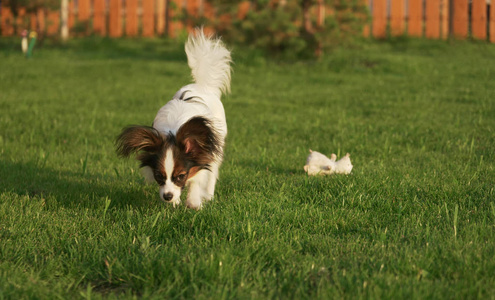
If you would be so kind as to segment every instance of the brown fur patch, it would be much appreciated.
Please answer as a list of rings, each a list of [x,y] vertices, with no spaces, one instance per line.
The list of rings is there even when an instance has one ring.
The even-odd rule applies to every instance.
[[[198,172],[204,168],[198,167],[200,166],[196,166],[191,168],[190,168],[188,176],[188,179],[194,177],[197,173]]]
[[[128,157],[130,154],[138,152],[142,150],[151,153],[158,153],[162,148],[164,144],[164,137],[155,129],[151,127],[147,126],[129,126],[123,130],[116,140],[117,152],[120,156],[124,157]]]
[[[194,117],[181,126],[177,133],[177,139],[178,145],[182,151],[184,151],[189,157],[191,159],[200,165],[207,165],[213,162],[216,157],[221,154],[221,147],[219,138],[217,133],[212,126],[210,121],[202,117]]]

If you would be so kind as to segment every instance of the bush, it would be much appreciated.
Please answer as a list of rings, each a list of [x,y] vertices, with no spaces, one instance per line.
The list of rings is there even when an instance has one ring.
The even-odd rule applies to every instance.
[[[352,43],[356,38],[361,37],[363,28],[368,20],[368,15],[365,1],[359,0],[280,0],[276,1],[270,0],[235,1],[214,0],[210,1],[216,9],[217,18],[210,20],[211,24],[219,34],[223,36],[228,42],[241,44],[246,46],[260,48],[274,55],[281,55],[285,57],[302,57],[319,56],[326,50],[337,45]],[[318,8],[320,1],[325,10],[325,17],[318,20]],[[244,13],[247,4],[249,9]]]

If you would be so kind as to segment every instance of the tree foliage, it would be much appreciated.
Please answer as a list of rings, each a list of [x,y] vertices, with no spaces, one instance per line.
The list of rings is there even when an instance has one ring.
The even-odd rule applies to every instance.
[[[295,57],[320,55],[325,50],[333,46],[351,42],[362,34],[363,27],[368,20],[366,2],[361,0],[253,0],[249,1],[241,0],[212,0],[211,2],[216,11],[218,17],[214,20],[209,20],[218,33],[231,42],[237,43],[263,49],[273,54],[278,54]],[[249,7],[247,12],[243,12],[247,6]],[[319,12],[323,17],[318,19]]]
[[[3,5],[10,7],[14,15],[17,16],[20,8],[25,8],[29,12],[34,12],[41,8],[44,9],[51,9],[60,7],[60,0],[2,0]]]

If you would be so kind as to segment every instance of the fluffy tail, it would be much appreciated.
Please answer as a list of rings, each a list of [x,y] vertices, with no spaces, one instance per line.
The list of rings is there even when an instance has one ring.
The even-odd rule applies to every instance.
[[[215,39],[210,36],[205,36],[202,29],[196,29],[194,34],[190,35],[185,45],[185,50],[188,60],[188,64],[191,69],[194,80],[197,84],[206,88],[215,90],[225,94],[230,91],[231,69],[230,65],[231,59],[230,51],[226,49],[223,43],[220,39]]]

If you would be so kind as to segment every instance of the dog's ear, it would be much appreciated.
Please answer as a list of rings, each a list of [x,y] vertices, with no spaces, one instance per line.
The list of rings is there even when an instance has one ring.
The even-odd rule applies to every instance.
[[[141,151],[145,151],[149,153],[155,153],[159,152],[162,147],[164,143],[164,139],[162,135],[155,129],[151,127],[147,126],[130,126],[123,129],[122,133],[117,137],[116,144],[118,154],[123,157],[127,157],[131,154]]]
[[[182,125],[177,132],[176,136],[179,147],[192,159],[197,163],[201,165],[206,165],[211,163],[215,158],[217,156],[221,155],[221,147],[217,132],[214,129],[210,121],[202,117],[194,117]]]

